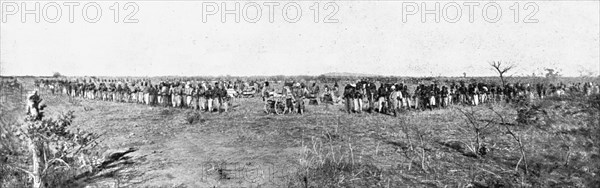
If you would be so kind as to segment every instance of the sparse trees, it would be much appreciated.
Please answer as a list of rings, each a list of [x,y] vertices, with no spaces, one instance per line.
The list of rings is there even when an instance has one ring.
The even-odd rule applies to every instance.
[[[545,72],[546,81],[550,83],[556,83],[561,75],[559,70],[554,68],[545,68],[546,74]]]
[[[490,64],[497,73],[498,71],[498,73],[503,85],[507,84],[506,83],[504,79],[504,75],[515,67],[515,65],[513,64],[503,64],[503,62],[499,61],[492,61]]]
[[[545,68],[546,72],[546,75],[544,75],[548,78],[553,78],[558,77],[560,76],[560,72],[558,70],[551,68]]]
[[[58,78],[62,77],[62,74],[58,72],[54,72],[53,75],[54,78]]]

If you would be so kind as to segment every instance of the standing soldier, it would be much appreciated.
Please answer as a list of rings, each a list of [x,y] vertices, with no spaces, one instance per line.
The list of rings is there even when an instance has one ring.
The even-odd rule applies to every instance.
[[[70,93],[72,98],[76,97],[77,93],[77,81],[72,81],[70,86],[71,91]]]
[[[199,84],[198,85],[196,81],[192,86],[192,90],[191,94],[192,100],[191,108],[194,110],[198,110],[199,105],[198,104],[199,100],[198,97]]]
[[[107,95],[107,88],[105,83],[103,82],[101,82],[99,86],[99,89],[98,89],[101,96],[98,98],[101,100],[106,101]]]
[[[390,105],[392,113],[394,116],[398,116],[397,115],[399,108],[400,101],[398,100],[402,98],[402,95],[400,89],[393,85],[390,90],[391,90],[390,97],[389,95],[390,101]]]
[[[426,104],[427,108],[430,108],[428,109],[433,110],[434,106],[436,106],[436,100],[435,96],[436,94],[434,84],[432,84],[428,87],[425,88],[427,88],[425,93],[425,100],[423,101],[427,101]]]
[[[113,102],[119,102],[120,98],[119,96],[121,93],[122,89],[120,84],[117,84],[114,92],[113,93]]]
[[[499,101],[502,102],[504,99],[504,88],[502,84],[498,84],[496,87],[496,98],[499,98],[495,101]]]
[[[388,97],[387,84],[381,83],[379,88],[378,91],[378,102],[377,107],[378,107],[377,111],[380,113],[384,113],[385,109],[387,108],[386,101],[387,100],[386,98]]]
[[[218,82],[216,82],[215,81],[214,86],[212,93],[212,102],[213,112],[216,109],[219,113],[220,111],[220,107],[221,101],[220,101],[222,93],[221,92],[221,88]]]
[[[188,109],[189,108],[193,107],[192,103],[193,101],[193,92],[194,88],[192,88],[190,82],[187,82],[185,86],[184,92],[185,96],[185,105]]]
[[[199,109],[202,111],[206,111],[207,109],[207,100],[206,93],[208,89],[208,88],[205,82],[203,80],[199,88],[198,93],[198,99]]]
[[[489,101],[492,101],[490,102],[495,103],[497,98],[496,92],[497,86],[496,87],[495,83],[492,83],[489,88],[489,96],[488,94]]]
[[[68,82],[65,80],[65,82],[64,80],[62,84],[63,90],[63,95],[65,95],[69,96],[70,91],[70,87]]]
[[[429,86],[422,85],[420,93],[420,97],[421,105],[420,103],[421,109],[425,110],[426,108],[430,107],[429,104],[430,104],[429,102],[430,96],[429,98],[431,88],[427,87]]]
[[[46,106],[44,105],[39,106],[42,100],[39,96],[37,90],[34,90],[27,98],[27,100],[26,105],[27,103],[26,110],[26,115],[28,115],[35,120],[40,120],[42,116],[40,110],[44,110],[42,109]]]
[[[106,95],[106,101],[112,101],[112,98],[114,90],[115,90],[114,83],[110,82],[108,82],[107,85],[106,92],[107,90]]]
[[[176,83],[175,87],[173,87],[173,91],[172,96],[174,98],[173,101],[174,102],[173,107],[181,108],[182,106],[182,101],[183,101],[182,97],[183,91],[182,84],[180,83]]]
[[[156,84],[156,99],[157,105],[162,106],[164,105],[164,102],[163,102],[165,99],[163,95],[163,88],[165,84],[165,83],[161,81],[157,86]]]
[[[206,91],[205,92],[205,97],[207,101],[207,112],[213,112],[213,102],[215,93],[212,85],[210,84],[208,84],[208,87]]]
[[[146,100],[145,93],[144,91],[147,86],[145,86],[145,83],[147,82],[140,82],[138,87],[136,88],[137,92],[138,103],[141,104],[146,104],[145,98]]]
[[[485,85],[487,84],[480,83],[480,87],[481,86],[479,90],[480,92],[480,102],[482,103],[486,103],[488,99],[486,98],[488,98],[489,90],[487,86]]]
[[[85,98],[89,100],[93,100],[94,92],[94,87],[93,83],[89,82],[91,83],[88,83],[85,87]]]
[[[441,94],[441,98],[442,98],[441,102],[441,106],[445,108],[448,107],[450,99],[449,100],[450,93],[449,88],[444,85],[443,87],[442,85]]]
[[[410,96],[408,88],[408,85],[403,85],[402,91],[403,97],[403,105],[406,110],[409,110],[411,108],[412,104],[411,100],[412,96]]]
[[[437,108],[441,106],[442,104],[442,95],[440,87],[436,84],[434,84],[433,87],[433,92],[434,98],[433,106]]]
[[[71,81],[73,82],[70,82],[69,87],[70,93],[69,93],[71,97],[76,97],[76,91],[77,85],[75,81]]]
[[[164,97],[162,96],[163,94],[163,90],[164,82],[161,81],[158,85],[156,85],[157,88],[156,93],[157,105],[158,105],[162,106],[163,104]]]
[[[592,93],[592,87],[591,82],[589,83],[585,82],[587,83],[584,83],[583,87],[583,91],[586,96],[590,96]]]
[[[261,96],[263,100],[264,104],[264,111],[265,113],[269,113],[268,108],[269,103],[268,99],[270,98],[270,93],[272,90],[272,89],[268,81],[265,81],[262,88],[261,89]]]
[[[158,104],[158,100],[157,100],[159,93],[160,89],[158,84],[156,85],[154,85],[150,83],[145,83],[144,89],[148,88],[147,91],[147,93],[144,92],[144,101],[146,105],[156,106]]]
[[[458,104],[459,98],[460,98],[459,95],[460,95],[458,89],[459,86],[458,85],[454,85],[451,89],[450,87],[451,97],[451,101],[450,101],[452,105],[457,104]]]
[[[512,94],[513,92],[511,91],[513,87],[513,85],[511,84],[509,84],[505,86],[503,91],[503,95],[505,99],[506,103],[508,103],[512,101],[512,96],[513,98]]]
[[[424,86],[421,84],[419,85],[415,88],[413,95],[414,101],[414,108],[415,110],[419,110],[421,107],[420,103],[421,103],[420,97],[422,88]]]
[[[343,97],[344,97],[346,105],[346,110],[348,113],[352,113],[353,107],[353,100],[354,88],[351,84],[347,84],[344,89]]]
[[[219,94],[221,95],[219,95],[220,109],[224,109],[223,110],[223,112],[228,112],[228,108],[229,104],[233,97],[233,93],[230,92],[230,89],[233,89],[232,85],[228,84],[221,83]],[[221,112],[220,110],[218,111]]]
[[[356,86],[354,92],[353,98],[354,106],[354,111],[358,113],[362,113],[363,107],[363,100],[365,88],[363,83],[360,81],[359,81]]]
[[[78,85],[77,92],[77,97],[84,98],[85,85],[84,84],[80,82]]]
[[[479,102],[479,91],[478,86],[474,83],[469,86],[471,86],[470,95],[471,101],[471,105],[476,106],[478,106]]]
[[[146,82],[142,84],[142,88],[143,100],[142,100],[146,105],[150,105],[152,104],[152,100],[155,96],[155,91],[153,87]]]
[[[542,90],[543,83],[536,83],[536,92],[539,99],[543,99]]]
[[[132,82],[130,85],[130,102],[133,103],[138,103],[138,87],[137,87],[135,82]]]
[[[169,97],[170,95],[170,106],[175,107],[176,107],[176,103],[175,99],[176,101],[174,94],[175,96],[175,87],[176,87],[175,83],[171,83],[168,92]]]
[[[335,82],[335,83],[332,90],[332,95],[333,103],[336,104],[340,103],[342,95],[340,94],[340,90],[339,86],[337,82]],[[301,83],[301,88],[302,88],[306,89],[306,85],[305,87],[304,83]]]
[[[101,100],[101,94],[100,87],[101,83],[99,82],[95,82],[94,85],[94,99],[97,100]]]
[[[234,102],[233,100],[237,97],[239,93],[238,92],[235,88],[235,85],[231,83],[227,85],[226,86],[226,93],[228,97],[228,101],[227,102],[228,106],[232,106],[233,102]]]
[[[297,112],[300,114],[303,114],[305,110],[305,105],[304,98],[305,100],[307,93],[308,95],[308,91],[303,84],[297,83],[296,83],[294,87],[293,95],[294,99],[295,99]],[[334,97],[332,93],[332,98]]]
[[[316,97],[317,104],[319,104],[321,100],[320,97],[320,89],[316,82],[313,82],[311,90],[312,94],[312,95]]]
[[[454,104],[456,99],[457,99],[456,94],[456,86],[455,82],[452,82],[450,86],[448,88],[448,105]]]
[[[458,102],[460,105],[464,105],[466,103],[467,99],[467,94],[468,90],[464,83],[465,82],[461,82],[459,87],[458,90]]]
[[[375,105],[377,97],[376,95],[377,93],[377,89],[376,85],[372,82],[368,82],[366,88],[366,95],[368,102],[368,109],[369,113],[372,113],[375,109]]]
[[[126,84],[128,83],[124,83],[123,85],[123,89],[122,102],[129,103],[129,98],[131,95],[131,91],[128,85]]]
[[[122,91],[120,96],[121,98],[120,97],[120,102],[128,102],[127,99],[128,101],[129,91],[130,93],[128,85],[127,86],[126,82],[122,82],[120,85],[122,86]]]
[[[83,92],[82,98],[84,99],[88,99],[89,101],[90,97],[91,85],[90,83],[84,83],[83,85],[82,94]]]
[[[169,97],[170,95],[169,90],[170,88],[169,83],[164,83],[161,87],[160,93],[159,95],[159,99],[161,106],[168,107],[169,105],[170,98]]]

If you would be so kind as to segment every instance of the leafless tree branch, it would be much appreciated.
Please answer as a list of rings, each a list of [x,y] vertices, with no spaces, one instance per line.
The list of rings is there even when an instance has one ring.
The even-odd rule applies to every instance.
[[[492,66],[495,71],[498,72],[500,78],[503,84],[504,86],[505,84],[504,75],[511,70],[516,67],[514,64],[510,64],[506,65],[504,64],[500,61],[492,61],[491,63],[490,61],[490,66]]]

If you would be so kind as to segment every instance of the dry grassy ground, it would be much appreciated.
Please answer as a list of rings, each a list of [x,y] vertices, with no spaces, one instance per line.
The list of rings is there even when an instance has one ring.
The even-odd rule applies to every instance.
[[[458,107],[420,112],[404,112],[398,117],[379,114],[346,114],[340,106],[308,106],[306,115],[270,115],[262,113],[262,102],[259,98],[236,99],[230,113],[198,113],[191,110],[153,107],[143,105],[84,100],[42,95],[48,106],[46,113],[51,116],[69,110],[75,111],[75,127],[101,134],[101,142],[105,149],[114,149],[134,147],[140,149],[131,154],[133,163],[104,176],[80,183],[100,187],[115,185],[122,187],[334,187],[463,187],[467,186],[510,187],[573,187],[590,186],[583,183],[586,178],[593,178],[575,166],[562,164],[569,161],[579,162],[598,151],[576,146],[582,136],[561,137],[553,132],[531,126],[509,126],[513,131],[522,136],[529,162],[530,174],[523,174],[523,161],[516,173],[515,166],[521,156],[517,144],[502,126],[492,126],[482,131],[483,142],[489,150],[483,157],[474,156],[466,146],[474,142],[474,132],[458,109],[471,110],[470,108]],[[501,104],[492,106],[513,125],[518,112],[512,107]],[[568,116],[574,121],[562,123],[558,129],[569,131],[581,130],[584,117]],[[487,106],[479,106],[473,110],[481,112],[480,117],[493,117]]]

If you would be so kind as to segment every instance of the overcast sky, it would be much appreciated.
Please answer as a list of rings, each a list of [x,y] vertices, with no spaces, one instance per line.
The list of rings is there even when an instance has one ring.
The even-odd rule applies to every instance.
[[[450,23],[442,18],[437,24],[433,15],[427,16],[426,23],[422,23],[420,13],[407,16],[405,24],[402,19],[403,2],[386,1],[380,2],[350,1],[336,1],[338,11],[331,19],[337,19],[339,23],[323,23],[324,17],[332,12],[332,8],[324,10],[325,2],[320,2],[319,23],[314,22],[314,11],[310,9],[314,2],[298,1],[303,12],[297,23],[286,22],[282,15],[282,8],[286,1],[275,7],[273,24],[269,22],[268,7],[261,2],[262,16],[256,24],[245,21],[243,13],[239,23],[235,23],[233,15],[227,15],[227,23],[222,23],[220,14],[211,15],[203,22],[202,1],[148,1],[136,2],[140,10],[133,16],[139,23],[122,23],[123,18],[133,9],[123,10],[124,1],[120,3],[120,23],[113,23],[114,13],[109,7],[115,2],[98,1],[103,15],[97,23],[88,23],[83,19],[82,8],[85,2],[74,8],[74,23],[69,23],[68,7],[61,4],[62,16],[57,23],[49,23],[42,17],[39,23],[34,23],[34,15],[27,15],[27,23],[22,23],[20,14],[4,16],[6,23],[0,24],[0,58],[2,75],[50,75],[55,71],[64,75],[137,76],[180,75],[184,76],[207,75],[314,75],[330,72],[346,72],[406,76],[462,76],[464,71],[469,76],[495,75],[487,63],[491,61],[512,62],[518,66],[514,75],[529,75],[540,72],[545,68],[559,68],[565,76],[578,76],[582,72],[598,75],[600,68],[600,9],[598,1],[573,2],[555,2],[537,1],[538,12],[531,19],[537,19],[539,23],[523,23],[523,19],[533,11],[533,6],[525,11],[524,2],[520,2],[519,23],[514,22],[514,11],[510,9],[514,2],[501,2],[502,16],[497,23],[486,22],[482,14],[483,3],[474,9],[474,21],[470,24],[468,7],[459,2],[463,15],[457,23]],[[56,13],[55,8],[48,8],[47,18],[53,18]],[[249,7],[247,17],[254,18],[256,10]],[[2,15],[13,10],[3,4]],[[453,18],[456,12],[449,8],[447,18]],[[294,9],[288,9],[289,18],[295,17]],[[93,18],[96,12],[88,9],[88,16]],[[496,17],[492,8],[488,13],[488,17]],[[451,2],[440,0],[441,8]],[[49,2],[41,1],[41,9]],[[434,6],[434,2],[426,1],[428,6]],[[240,2],[240,8],[249,2]],[[228,2],[227,6],[234,6],[233,2]],[[223,9],[219,1],[219,9]]]

